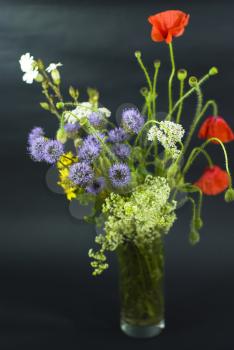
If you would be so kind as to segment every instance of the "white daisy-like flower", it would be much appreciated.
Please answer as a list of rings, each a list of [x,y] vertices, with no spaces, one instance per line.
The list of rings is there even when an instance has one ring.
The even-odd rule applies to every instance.
[[[24,79],[22,80],[29,84],[32,84],[34,79],[36,78],[38,74],[38,70],[36,69],[29,71],[24,74],[22,79]]]
[[[160,121],[159,126],[155,126],[151,127],[148,133],[148,140],[152,141],[156,138],[162,145],[171,155],[173,159],[179,158],[178,157],[180,153],[180,150],[177,149],[176,143],[181,142],[182,139],[184,135],[185,131],[182,126],[182,125],[169,121]]]
[[[50,73],[54,70],[58,69],[56,68],[59,67],[63,66],[62,63],[58,62],[59,63],[50,63],[50,64],[46,69],[47,72]]]
[[[19,61],[21,68],[22,71],[26,73],[33,70],[34,68],[34,57],[29,54],[31,53],[27,53],[22,55]]]

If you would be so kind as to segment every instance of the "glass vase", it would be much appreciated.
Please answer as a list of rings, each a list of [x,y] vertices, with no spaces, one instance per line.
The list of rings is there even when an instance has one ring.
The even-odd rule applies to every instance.
[[[138,246],[131,242],[121,245],[118,249],[119,275],[121,311],[120,326],[123,332],[129,336],[139,338],[148,338],[158,335],[164,327],[164,293],[163,289],[164,271],[164,252],[162,238],[156,240],[149,246]]]

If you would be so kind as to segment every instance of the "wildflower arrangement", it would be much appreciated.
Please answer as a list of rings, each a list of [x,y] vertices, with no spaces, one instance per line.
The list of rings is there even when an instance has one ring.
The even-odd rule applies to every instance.
[[[170,10],[151,16],[147,19],[152,26],[151,38],[155,42],[164,42],[168,45],[171,62],[171,70],[168,82],[168,105],[167,114],[164,120],[159,119],[157,113],[157,105],[160,92],[157,82],[161,61],[153,61],[154,71],[152,78],[145,65],[140,50],[135,53],[137,61],[145,76],[147,85],[140,90],[144,101],[142,108],[129,107],[122,110],[121,119],[117,125],[112,122],[110,110],[100,104],[98,90],[87,88],[88,101],[81,101],[78,89],[70,86],[69,91],[70,100],[65,99],[61,91],[60,63],[51,63],[46,69],[42,60],[36,59],[28,53],[22,55],[19,62],[23,73],[23,81],[29,84],[36,82],[41,86],[45,101],[40,103],[41,107],[55,116],[58,120],[58,127],[54,139],[49,139],[41,127],[34,127],[30,132],[28,138],[28,151],[32,159],[37,162],[45,162],[56,167],[59,175],[59,184],[63,189],[68,200],[78,201],[82,204],[94,203],[93,213],[85,219],[105,228],[103,233],[96,236],[97,250],[90,249],[89,254],[94,275],[99,274],[108,267],[106,252],[115,250],[129,242],[133,242],[136,246],[151,246],[156,238],[161,237],[169,231],[176,219],[176,209],[179,204],[180,193],[187,193],[186,200],[193,206],[189,239],[193,245],[199,241],[199,231],[203,225],[201,215],[203,195],[216,195],[225,191],[225,198],[227,202],[234,200],[234,193],[225,144],[234,140],[234,134],[230,126],[218,113],[218,107],[214,100],[203,101],[202,87],[207,81],[218,73],[217,67],[211,67],[202,78],[190,77],[185,69],[176,69],[172,41],[182,35],[189,22],[189,15],[181,11]],[[184,102],[194,95],[197,99],[197,106],[189,129],[185,130],[183,126],[183,112]],[[193,183],[187,182],[187,173],[200,155],[206,158],[207,166],[199,179]],[[222,149],[224,157],[224,168],[214,163],[207,151],[207,147],[211,142]],[[191,150],[189,146],[195,133],[202,143]],[[174,88],[176,77],[180,92],[175,95]],[[211,116],[206,115],[211,109]]]

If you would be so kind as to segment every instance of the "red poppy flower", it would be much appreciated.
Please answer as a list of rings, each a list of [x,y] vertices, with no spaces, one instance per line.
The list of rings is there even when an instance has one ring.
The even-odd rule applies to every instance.
[[[201,126],[200,131],[199,129],[198,137],[202,139],[208,139],[214,137],[218,138],[221,141],[225,143],[229,142],[234,140],[234,134],[232,130],[227,123],[222,117],[218,116],[209,116],[204,122]],[[219,143],[216,141],[211,141],[214,143]]]
[[[224,191],[229,185],[229,177],[226,171],[222,170],[219,166],[214,165],[214,166],[206,168],[203,174],[198,181],[194,183],[194,185],[200,188],[204,194],[209,195],[216,195]]]
[[[151,35],[152,40],[158,42],[164,41],[168,44],[172,42],[172,38],[173,36],[177,37],[182,35],[189,21],[189,15],[181,11],[177,10],[171,10],[162,12],[149,17],[148,21],[153,25]]]

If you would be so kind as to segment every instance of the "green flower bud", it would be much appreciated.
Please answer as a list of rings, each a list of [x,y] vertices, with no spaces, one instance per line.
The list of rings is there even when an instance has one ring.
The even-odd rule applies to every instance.
[[[59,109],[65,108],[64,107],[64,103],[62,102],[57,102],[56,104],[56,108]]]
[[[80,125],[83,126],[88,123],[88,121],[86,117],[84,117],[80,119],[79,122]]]
[[[36,80],[39,84],[40,83],[44,80],[43,76],[39,73],[38,73],[35,79],[35,82]]]
[[[225,193],[225,200],[226,202],[230,202],[234,200],[234,189],[232,188],[228,188],[228,189]]]
[[[161,61],[159,60],[155,60],[154,62],[154,66],[155,68],[159,68],[161,64]]]
[[[65,130],[63,129],[65,128],[61,128],[57,131],[56,138],[57,140],[64,144],[65,142],[66,144],[67,138],[67,134]]]
[[[135,57],[137,58],[141,58],[141,52],[139,51],[135,51]]]
[[[212,76],[218,74],[218,70],[217,67],[212,67],[209,71],[209,75]]]
[[[69,93],[71,97],[75,100],[77,100],[79,96],[79,92],[77,88],[76,90],[73,86],[70,86],[69,89]]]
[[[37,62],[36,61],[39,70],[43,70],[45,68],[43,63],[42,60],[38,59]]]
[[[40,102],[41,109],[42,108],[45,110],[50,110],[50,107],[48,103],[46,102]]]
[[[56,69],[55,69],[51,71],[51,76],[53,80],[53,82],[57,85],[59,85],[61,80],[60,78],[60,74],[58,70]]]
[[[178,80],[182,81],[186,79],[187,75],[187,70],[183,69],[179,69],[181,70],[178,70],[177,75]]]
[[[189,79],[189,85],[192,87],[196,86],[197,82],[197,78],[195,76],[191,76]]]
[[[189,236],[189,240],[191,244],[192,245],[193,245],[197,244],[200,240],[200,234],[195,229],[191,229],[193,230],[191,231]]]

